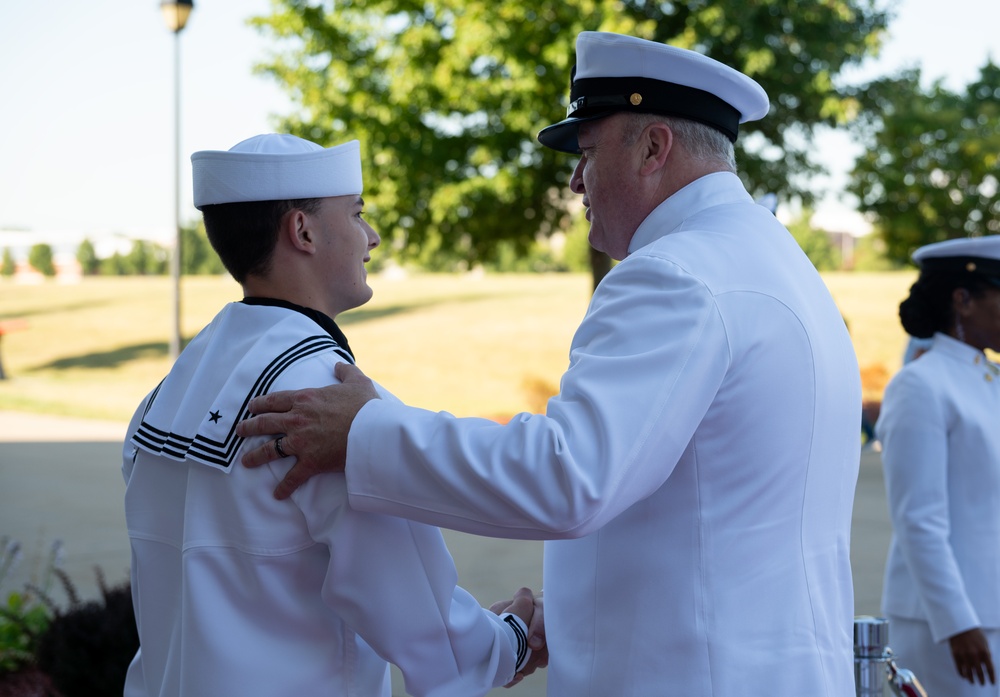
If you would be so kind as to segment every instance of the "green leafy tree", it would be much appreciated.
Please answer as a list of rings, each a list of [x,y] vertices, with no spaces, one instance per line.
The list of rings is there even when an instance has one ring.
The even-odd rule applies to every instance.
[[[565,244],[563,248],[563,256],[568,269],[573,272],[580,272],[593,271],[590,254],[593,250],[589,243],[589,224],[584,217],[580,216],[573,220],[566,233]]]
[[[838,270],[841,266],[841,254],[834,246],[828,234],[822,230],[813,227],[809,222],[813,212],[807,208],[802,216],[788,225],[788,230],[818,271]]]
[[[102,260],[101,265],[101,274],[115,276],[128,275],[131,271],[130,266],[125,258],[121,253],[116,251],[109,257]]]
[[[80,265],[82,274],[87,276],[92,275],[96,275],[100,270],[100,261],[97,256],[95,249],[91,241],[85,238],[80,244],[77,249],[76,258]]]
[[[279,50],[261,69],[285,87],[300,108],[282,122],[280,128],[327,145],[357,136],[363,143],[367,203],[388,247],[425,263],[454,257],[472,263],[495,257],[501,246],[511,245],[519,255],[528,252],[537,237],[569,228],[573,196],[567,189],[573,159],[541,147],[534,138],[539,129],[564,117],[576,35],[585,28],[618,31],[698,50],[746,72],[767,88],[773,105],[767,119],[746,126],[738,147],[742,176],[754,195],[768,192],[811,199],[803,177],[818,168],[810,159],[809,135],[818,124],[833,125],[850,117],[855,102],[835,88],[834,77],[877,49],[888,18],[872,0],[719,0],[715,2],[657,3],[638,0],[348,0],[330,6],[304,0],[274,0],[272,15],[253,19],[254,25],[280,42]],[[595,269],[608,268],[607,258],[593,260]]]
[[[182,239],[182,272],[187,275],[214,275],[226,273],[224,266],[208,240],[203,221],[199,221],[197,225],[181,227]]]
[[[873,232],[856,239],[854,251],[854,259],[853,270],[861,272],[876,272],[898,270],[904,268],[902,264],[891,260],[886,256],[885,243],[881,235]]]
[[[47,277],[54,277],[56,273],[54,262],[53,250],[50,245],[43,243],[39,243],[32,246],[29,251],[28,261],[33,268]]]
[[[131,249],[123,261],[126,274],[145,275],[161,275],[166,272],[168,264],[168,253],[163,247],[146,240],[134,240]]]
[[[952,238],[1000,233],[1000,67],[988,61],[977,80],[960,93],[952,92],[939,81],[922,90],[919,71],[912,71],[868,85],[863,96],[865,111],[857,126],[866,147],[863,155],[855,162],[849,189],[860,198],[860,209],[875,217],[888,259],[897,264],[908,264],[913,250],[922,245]]]
[[[12,277],[16,271],[16,263],[14,259],[13,254],[9,248],[5,248],[2,257],[2,261],[0,261],[0,274],[4,277]]]

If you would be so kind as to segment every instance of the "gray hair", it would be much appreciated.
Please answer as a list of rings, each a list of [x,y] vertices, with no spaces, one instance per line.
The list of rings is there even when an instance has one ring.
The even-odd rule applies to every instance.
[[[721,169],[735,173],[737,169],[733,144],[726,135],[716,129],[698,122],[682,118],[649,113],[628,114],[623,136],[626,145],[633,145],[646,127],[655,122],[664,123],[669,127],[688,153],[694,159],[716,163]]]

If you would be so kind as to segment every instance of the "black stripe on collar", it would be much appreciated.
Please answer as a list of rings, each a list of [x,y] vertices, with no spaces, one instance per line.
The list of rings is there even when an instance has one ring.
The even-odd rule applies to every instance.
[[[292,303],[281,299],[261,297],[245,297],[241,302],[248,305],[280,307],[298,312],[310,318],[332,337],[337,344],[341,347],[354,359],[354,355],[347,341],[346,337],[332,318],[319,311]]]

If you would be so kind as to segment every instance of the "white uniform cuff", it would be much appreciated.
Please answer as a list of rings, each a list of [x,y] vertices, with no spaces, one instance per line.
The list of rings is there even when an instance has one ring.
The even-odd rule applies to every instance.
[[[500,618],[511,627],[516,639],[516,659],[515,674],[521,672],[529,660],[532,652],[528,646],[528,630],[527,626],[521,618],[511,613],[501,613]]]

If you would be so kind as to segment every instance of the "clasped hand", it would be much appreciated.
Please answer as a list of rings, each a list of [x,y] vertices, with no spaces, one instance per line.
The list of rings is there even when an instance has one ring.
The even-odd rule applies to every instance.
[[[494,602],[489,609],[497,615],[507,612],[517,615],[528,627],[528,644],[532,653],[526,665],[505,687],[510,688],[521,682],[523,678],[533,673],[538,669],[546,667],[548,663],[548,652],[545,640],[544,611],[544,604],[541,592],[535,597],[530,589],[522,587],[514,595],[512,599]]]

